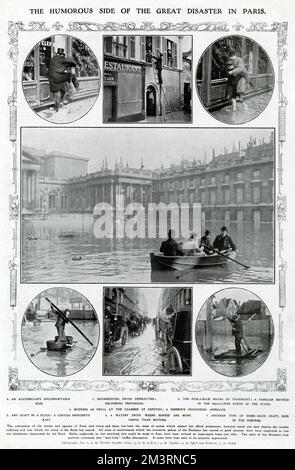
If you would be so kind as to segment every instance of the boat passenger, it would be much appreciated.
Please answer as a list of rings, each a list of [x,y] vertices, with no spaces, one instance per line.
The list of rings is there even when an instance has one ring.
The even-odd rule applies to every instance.
[[[236,246],[229,235],[227,233],[227,227],[223,226],[219,235],[217,235],[213,243],[213,247],[219,251],[221,252],[230,251],[238,251]]]
[[[210,239],[211,235],[209,230],[205,230],[205,232],[200,241],[200,248],[204,247],[203,248],[204,252],[208,255],[208,254],[212,254],[214,252],[214,248],[212,246],[211,241]]]
[[[162,242],[160,249],[160,252],[165,256],[183,256],[184,254],[183,250],[177,242],[173,239],[173,234],[171,228],[168,232],[168,238],[167,240]]]
[[[198,236],[197,238],[197,233],[193,232],[188,240],[187,240],[182,243],[182,247],[186,256],[197,255],[205,256],[204,247],[199,247]]]

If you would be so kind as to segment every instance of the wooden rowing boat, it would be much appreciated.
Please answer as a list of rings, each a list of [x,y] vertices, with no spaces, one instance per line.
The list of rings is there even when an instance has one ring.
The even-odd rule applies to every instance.
[[[178,270],[189,270],[202,268],[206,268],[214,266],[222,266],[228,263],[229,259],[235,260],[237,253],[234,251],[223,254],[226,256],[222,256],[216,253],[205,256],[194,255],[192,256],[165,256],[161,254],[150,253],[151,266],[152,270],[167,270],[171,269]]]

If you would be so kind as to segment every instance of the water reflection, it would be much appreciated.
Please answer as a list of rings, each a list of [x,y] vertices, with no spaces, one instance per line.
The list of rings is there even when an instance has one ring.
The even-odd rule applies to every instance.
[[[248,339],[253,349],[257,349],[259,352],[252,357],[241,357],[222,359],[215,359],[212,354],[208,353],[204,350],[200,350],[202,356],[206,363],[215,371],[223,375],[234,377],[244,376],[253,372],[261,366],[268,357],[272,343],[272,338],[258,337],[252,337]],[[223,335],[214,335],[214,350],[215,352],[221,348],[224,350],[229,350],[234,348],[234,340]]]
[[[56,333],[55,320],[42,320],[37,327],[32,322],[28,322],[22,325],[22,340],[24,348],[29,358],[37,368],[48,374],[61,377],[73,374],[79,371],[89,363],[95,353],[97,347],[99,330],[97,321],[83,321],[75,320],[75,323],[91,341],[93,343],[93,347],[80,335],[72,325],[67,324],[66,329],[66,334],[74,338],[73,347],[64,352],[60,351],[46,351],[46,340],[54,340]]]
[[[274,254],[273,225],[269,223],[262,224],[255,228],[249,223],[227,223],[230,234],[239,248],[238,260],[249,266],[248,271],[230,260],[225,267],[200,269],[187,272],[183,271],[155,272],[151,273],[149,252],[158,252],[161,239],[96,239],[93,234],[93,218],[91,214],[71,214],[66,216],[51,215],[47,220],[22,220],[22,267],[21,274],[22,282],[60,283],[69,282],[73,283],[122,282],[137,283],[162,282],[215,282],[268,283],[274,281]],[[206,228],[210,229],[213,235],[219,233],[222,222],[206,223]]]
[[[250,98],[245,97],[245,104],[237,102],[237,110],[233,111],[232,105],[227,105],[220,109],[210,112],[214,117],[220,121],[229,124],[241,124],[250,121],[258,116],[265,108],[268,104],[272,95],[272,90]]]
[[[163,375],[165,372],[163,368],[162,351],[160,341],[155,340],[155,333],[152,325],[148,325],[141,335],[133,337],[129,336],[126,344],[123,346],[117,343],[113,351],[109,354],[105,354],[104,361],[104,375]]]

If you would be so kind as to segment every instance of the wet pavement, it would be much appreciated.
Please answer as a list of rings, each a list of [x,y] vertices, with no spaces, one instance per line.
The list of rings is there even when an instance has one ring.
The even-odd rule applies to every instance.
[[[220,335],[214,335],[213,337],[213,354],[209,354],[198,343],[201,355],[207,364],[215,371],[223,375],[231,377],[243,376],[251,373],[257,370],[264,362],[267,358],[271,349],[272,343],[272,337],[262,337],[264,338],[248,336],[246,339],[251,348],[260,350],[256,357],[252,357],[224,359],[216,359],[212,356],[214,354],[218,354],[226,351],[235,349],[234,336]]]
[[[89,112],[96,100],[98,95],[95,96],[70,102],[68,104],[64,105],[56,112],[53,107],[43,110],[37,113],[41,117],[51,122],[56,123],[65,123],[72,122],[79,119]]]
[[[31,322],[22,325],[21,335],[24,348],[28,357],[37,368],[48,374],[61,377],[73,374],[84,368],[90,361],[96,352],[99,336],[99,327],[97,322],[91,321],[82,321],[76,320],[75,323],[94,345],[92,346],[82,337],[72,325],[66,324],[65,334],[68,336],[73,336],[73,346],[65,352],[43,350],[45,349],[47,340],[54,340],[57,333],[55,325],[55,320],[42,320],[40,325],[36,326]]]
[[[258,116],[266,107],[269,102],[272,95],[272,91],[268,91],[270,92],[260,94],[249,98],[244,98],[244,103],[237,101],[237,110],[233,111],[232,105],[229,105],[215,111],[209,113],[218,120],[225,123],[230,124],[241,124],[250,121]]]
[[[155,328],[150,324],[148,324],[142,334],[138,336],[129,336],[125,345],[126,346],[122,346],[120,341],[116,342],[113,351],[110,353],[104,353],[104,375],[164,375],[164,369],[162,363],[163,359],[161,342],[155,338]]]
[[[21,278],[22,282],[51,283],[83,283],[126,282],[131,283],[172,282],[204,283],[208,282],[261,283],[273,282],[274,277],[273,230],[273,225],[268,223],[255,227],[250,223],[239,224],[233,223],[229,224],[230,235],[239,248],[238,260],[250,267],[246,269],[231,260],[223,267],[217,267],[197,269],[190,271],[161,271],[151,273],[150,252],[158,253],[162,239],[152,238],[118,239],[96,238],[93,233],[93,226],[94,222],[92,214],[86,214],[50,215],[47,220],[37,219],[22,219],[22,251]],[[206,224],[213,236],[219,232],[222,223],[219,221]],[[60,236],[66,233],[72,234],[69,238]]]
[[[170,124],[183,123],[188,123],[192,122],[191,115],[192,114],[185,113],[182,111],[173,111],[171,115],[171,113],[165,113],[165,115],[161,116],[147,116],[146,119],[138,122],[142,123],[166,123]]]

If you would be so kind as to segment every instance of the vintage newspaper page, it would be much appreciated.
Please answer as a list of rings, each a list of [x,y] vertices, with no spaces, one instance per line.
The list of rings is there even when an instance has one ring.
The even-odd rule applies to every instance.
[[[225,449],[294,448],[294,319],[292,291],[294,283],[293,148],[295,12],[292,0],[255,2],[167,0],[163,2],[121,1],[5,2],[1,0],[1,138],[2,162],[0,198],[2,222],[1,259],[1,395],[0,446],[6,449],[145,449],[145,463],[156,463],[147,456],[150,449]]]

